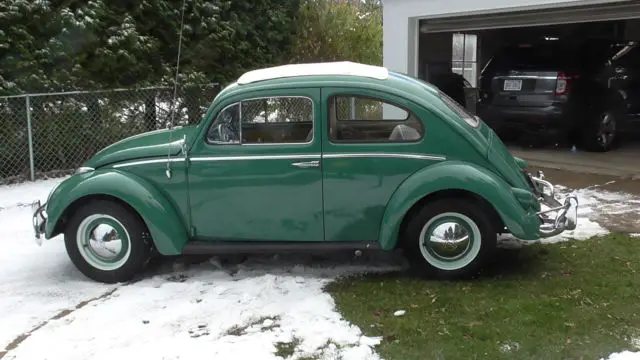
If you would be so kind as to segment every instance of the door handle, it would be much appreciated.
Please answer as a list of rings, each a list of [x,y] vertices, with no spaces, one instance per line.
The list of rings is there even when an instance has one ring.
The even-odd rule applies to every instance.
[[[296,167],[303,168],[319,167],[320,163],[316,160],[317,161],[300,162],[292,163],[292,165]]]

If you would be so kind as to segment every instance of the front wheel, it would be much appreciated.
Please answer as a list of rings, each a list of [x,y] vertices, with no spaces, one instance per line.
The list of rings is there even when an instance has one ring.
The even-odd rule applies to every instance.
[[[78,209],[72,216],[65,232],[65,244],[68,255],[75,266],[86,276],[93,280],[106,283],[113,283],[129,281],[145,266],[149,259],[152,248],[144,222],[135,212],[121,204],[113,201],[99,200],[87,204]]]
[[[468,278],[476,275],[496,248],[497,235],[493,228],[491,218],[487,211],[474,200],[466,199],[442,199],[425,205],[420,211],[409,220],[403,241],[403,248],[412,268],[422,276],[443,279],[455,279]]]

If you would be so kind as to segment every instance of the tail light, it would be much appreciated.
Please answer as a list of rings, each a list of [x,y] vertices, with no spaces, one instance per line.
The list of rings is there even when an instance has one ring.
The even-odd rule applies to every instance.
[[[557,83],[555,93],[557,95],[567,95],[569,91],[574,80],[579,78],[579,75],[576,75],[570,76],[564,73],[559,73],[557,77]]]

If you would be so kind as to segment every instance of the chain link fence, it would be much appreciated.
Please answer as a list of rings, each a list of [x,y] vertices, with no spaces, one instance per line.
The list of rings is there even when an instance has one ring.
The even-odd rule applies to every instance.
[[[171,109],[174,105],[174,125],[183,125],[198,122],[206,112],[211,102],[221,89],[218,83],[185,87],[178,90],[176,101],[173,105],[173,87],[158,87],[99,91],[34,94],[0,97],[0,185],[64,175],[72,172],[100,149],[124,138],[144,132],[165,128],[170,124]]]

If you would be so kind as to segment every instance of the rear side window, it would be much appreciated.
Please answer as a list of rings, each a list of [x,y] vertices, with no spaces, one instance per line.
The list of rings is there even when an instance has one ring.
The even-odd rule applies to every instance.
[[[377,98],[352,95],[339,95],[329,98],[329,128],[330,140],[334,142],[386,142],[390,143],[403,142],[413,142],[420,141],[424,134],[424,129],[421,121],[411,111]]]

